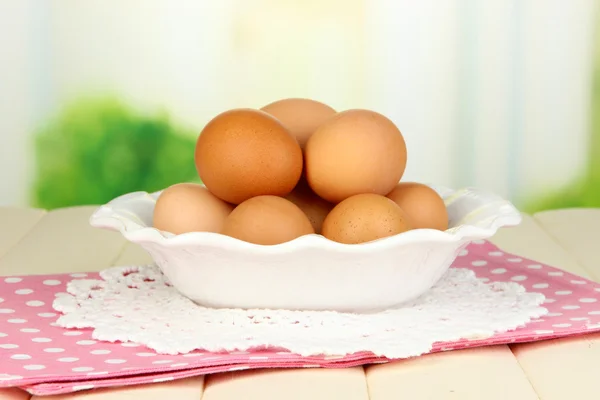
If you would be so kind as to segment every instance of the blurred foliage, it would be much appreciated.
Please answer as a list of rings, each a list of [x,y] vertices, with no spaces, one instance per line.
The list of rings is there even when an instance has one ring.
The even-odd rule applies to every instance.
[[[524,203],[521,208],[525,211],[531,213],[545,210],[565,208],[582,208],[600,207],[600,24],[597,24],[595,47],[593,82],[591,104],[591,114],[590,145],[588,155],[588,163],[587,170],[583,177],[577,181],[566,187]]]
[[[198,181],[194,160],[195,135],[176,128],[163,116],[146,116],[135,112],[118,101],[111,99],[79,100],[66,108],[35,136],[36,175],[33,192],[35,206],[48,209],[78,205],[103,204],[120,195],[134,191],[156,191],[175,183],[187,181]]]
[[[585,178],[560,190],[554,192],[547,195],[536,198],[529,202],[523,202],[525,203],[519,208],[528,213],[533,213],[547,210],[573,208],[596,208],[600,207],[600,179],[587,174]]]
[[[173,126],[165,116],[143,116],[113,99],[79,100],[70,105],[36,136],[35,142],[36,176],[33,193],[35,205],[47,209],[88,204],[102,204],[122,194],[138,190],[157,191],[177,182],[198,181],[193,159],[195,135]],[[600,207],[600,29],[597,29],[595,48],[593,86],[591,104],[591,137],[587,171],[578,181],[558,190],[549,190],[539,196],[518,202],[520,208],[529,213],[552,209],[580,207]]]

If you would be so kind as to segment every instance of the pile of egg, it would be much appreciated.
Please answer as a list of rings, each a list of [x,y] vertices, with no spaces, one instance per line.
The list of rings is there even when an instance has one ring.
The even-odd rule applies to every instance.
[[[176,235],[191,232],[215,232],[259,245],[276,245],[310,234],[320,234],[333,241],[348,244],[364,243],[415,229],[447,230],[448,216],[443,199],[430,187],[419,183],[402,181],[407,162],[407,148],[402,133],[388,117],[370,110],[355,109],[338,112],[325,104],[310,99],[283,99],[259,109],[233,109],[217,115],[204,127],[197,140],[195,150],[196,169],[203,184],[181,183],[165,189],[158,198],[154,210],[153,227]]]

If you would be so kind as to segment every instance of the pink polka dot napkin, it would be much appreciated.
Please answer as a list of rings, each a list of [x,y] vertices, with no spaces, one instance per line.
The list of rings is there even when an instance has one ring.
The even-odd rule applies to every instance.
[[[162,355],[134,343],[109,343],[92,340],[91,330],[67,330],[53,324],[58,316],[51,306],[56,293],[64,292],[66,284],[71,279],[84,277],[97,278],[97,273],[81,274],[65,275],[0,277],[0,387],[21,387],[33,394],[46,395],[71,392],[86,389],[158,382],[212,373],[255,368],[269,368],[314,367],[337,368],[390,361],[367,352],[341,357],[322,356],[316,357],[301,357],[288,352],[266,351],[219,353],[198,352],[176,355]],[[556,269],[549,266],[503,252],[488,242],[471,243],[454,262],[453,267],[471,269],[480,278],[487,281],[518,282],[528,291],[542,293],[546,298],[544,305],[550,313],[511,332],[500,333],[490,338],[436,344],[432,352],[496,344],[534,341],[600,331],[600,284]]]

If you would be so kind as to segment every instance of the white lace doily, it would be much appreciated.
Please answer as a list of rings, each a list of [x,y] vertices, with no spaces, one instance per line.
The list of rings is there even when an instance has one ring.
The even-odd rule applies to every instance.
[[[548,312],[541,305],[545,297],[537,293],[529,293],[518,283],[483,283],[471,270],[451,268],[432,290],[418,299],[400,308],[378,313],[362,315],[331,312],[307,312],[276,310],[209,309],[197,305],[178,293],[156,266],[117,267],[102,271],[100,280],[75,279],[66,286],[69,293],[58,296],[52,306],[63,314],[57,321],[58,325],[67,328],[94,328],[93,335],[96,340],[131,342],[142,344],[160,353],[172,354],[185,353],[198,349],[208,351],[243,351],[255,348],[276,347],[304,356],[327,355],[344,355],[364,351],[391,358],[404,358],[420,355],[430,351],[434,343],[491,336],[495,333],[512,330]],[[310,297],[310,287],[305,294]]]

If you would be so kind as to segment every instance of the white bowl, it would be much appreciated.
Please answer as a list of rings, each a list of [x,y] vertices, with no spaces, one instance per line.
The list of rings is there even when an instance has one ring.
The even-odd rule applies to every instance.
[[[432,186],[445,200],[449,215],[449,229],[445,231],[420,229],[362,244],[350,245],[333,242],[320,235],[307,235],[282,244],[270,246],[256,245],[216,233],[200,232],[175,235],[152,228],[153,210],[159,193],[136,192],[124,195],[99,208],[90,218],[91,226],[118,231],[129,241],[138,244],[146,250],[170,281],[182,294],[201,305],[217,308],[263,308],[297,310],[330,310],[346,312],[368,312],[386,309],[417,297],[432,287],[446,271],[462,249],[473,240],[490,238],[500,227],[518,225],[522,216],[511,203],[493,194],[469,188],[456,191],[445,188]]]

